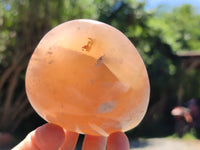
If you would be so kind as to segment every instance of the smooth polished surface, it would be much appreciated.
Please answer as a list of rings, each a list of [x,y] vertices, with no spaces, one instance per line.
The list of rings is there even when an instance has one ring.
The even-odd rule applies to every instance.
[[[126,131],[135,127],[143,118],[147,108],[150,90],[149,81],[145,66],[139,54],[127,37],[118,30],[106,24],[96,21],[83,19],[79,19],[63,23],[54,28],[44,36],[36,48],[28,65],[26,76],[26,90],[30,102],[39,115],[49,122],[57,124],[70,131],[86,134],[107,136],[113,132],[122,131]]]

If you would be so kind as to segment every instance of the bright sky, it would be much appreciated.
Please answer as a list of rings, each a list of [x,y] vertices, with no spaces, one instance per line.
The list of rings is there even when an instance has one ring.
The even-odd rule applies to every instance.
[[[156,7],[160,5],[165,4],[172,7],[174,6],[178,6],[184,4],[190,4],[195,6],[198,12],[200,12],[200,0],[147,0],[146,10],[147,8],[147,10],[156,8]]]

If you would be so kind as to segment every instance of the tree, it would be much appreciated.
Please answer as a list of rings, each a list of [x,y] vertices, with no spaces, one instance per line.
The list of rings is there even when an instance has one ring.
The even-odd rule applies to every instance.
[[[200,15],[195,11],[196,9],[192,6],[188,4],[186,4],[179,7],[175,8],[171,11],[170,12],[160,11],[156,13],[155,17],[150,19],[149,23],[152,28],[161,30],[160,31],[160,35],[165,42],[169,43],[172,47],[173,51],[176,52],[182,50],[198,50],[200,49],[200,45],[199,40],[200,36],[199,25]]]

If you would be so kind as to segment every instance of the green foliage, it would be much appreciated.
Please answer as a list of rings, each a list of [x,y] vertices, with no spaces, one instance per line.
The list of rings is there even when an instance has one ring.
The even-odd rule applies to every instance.
[[[191,129],[191,130],[184,134],[182,138],[181,136],[181,139],[188,140],[192,140],[197,139],[196,135],[196,131],[193,129]],[[174,139],[180,139],[180,137],[178,135],[174,134],[173,135],[167,136],[167,138]]]
[[[171,46],[174,51],[183,50],[199,50],[200,46],[199,40],[200,38],[200,30],[198,29],[200,24],[199,22],[200,20],[200,14],[196,14],[194,7],[190,6],[192,5],[185,5],[181,6],[172,10],[172,12],[160,12],[160,14],[156,14],[156,17],[149,20],[149,24],[151,28],[160,30],[160,35],[164,41],[171,45]]]

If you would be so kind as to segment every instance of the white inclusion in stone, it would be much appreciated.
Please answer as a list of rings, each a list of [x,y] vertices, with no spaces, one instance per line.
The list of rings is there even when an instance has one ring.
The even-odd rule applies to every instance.
[[[76,124],[75,131],[80,134],[84,134],[84,133]]]
[[[107,132],[105,131],[100,127],[93,123],[88,122],[90,123],[88,123],[89,125],[94,131],[103,136],[106,136],[107,138],[108,134],[109,133],[105,133]]]
[[[108,101],[101,104],[98,108],[97,112],[100,113],[107,113],[112,112],[117,105],[118,101],[114,100],[110,100],[112,101]]]

